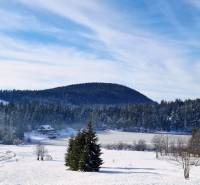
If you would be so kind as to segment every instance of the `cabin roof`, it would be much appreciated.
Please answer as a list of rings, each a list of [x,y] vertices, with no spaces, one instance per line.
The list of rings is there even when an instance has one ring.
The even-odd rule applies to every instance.
[[[53,130],[55,129],[51,126],[46,124],[47,125],[40,125],[38,129],[39,130]]]

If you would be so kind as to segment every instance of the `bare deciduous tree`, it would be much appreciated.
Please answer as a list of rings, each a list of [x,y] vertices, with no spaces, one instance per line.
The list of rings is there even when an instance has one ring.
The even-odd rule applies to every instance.
[[[200,143],[200,133],[198,134],[193,134],[189,142],[185,142],[182,138],[179,138],[175,140],[167,137],[162,137],[162,139],[157,137],[158,138],[153,138],[152,143],[153,143],[156,150],[156,156],[158,156],[157,152],[158,153],[160,153],[161,157],[163,154],[163,158],[167,158],[168,160],[172,160],[178,163],[182,166],[184,174],[184,178],[187,179],[189,179],[190,171],[191,166],[195,166],[199,165],[200,154],[200,150],[198,150],[198,146],[200,146],[199,141]]]
[[[156,152],[156,157],[158,160],[159,156],[159,152],[162,157],[163,143],[163,135],[155,135],[152,139],[152,141],[151,141],[153,145]]]
[[[44,157],[47,152],[47,151],[44,146],[45,145],[39,144],[37,145],[36,146],[36,152],[37,160],[41,160],[39,159],[44,160]]]

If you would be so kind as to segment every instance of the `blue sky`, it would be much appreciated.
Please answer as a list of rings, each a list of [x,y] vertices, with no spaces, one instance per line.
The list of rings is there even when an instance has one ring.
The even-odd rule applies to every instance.
[[[109,82],[121,84],[131,87],[158,101],[162,99],[171,100],[178,98],[184,99],[189,98],[193,99],[199,97],[200,85],[200,0],[122,0],[87,0],[83,1],[67,0],[36,0],[32,1],[28,0],[0,0],[0,89],[42,89],[78,83],[89,82]]]

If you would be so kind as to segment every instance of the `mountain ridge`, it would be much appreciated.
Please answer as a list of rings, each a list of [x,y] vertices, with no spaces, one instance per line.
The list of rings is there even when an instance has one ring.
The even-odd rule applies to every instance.
[[[149,98],[138,91],[123,85],[113,83],[93,82],[85,83],[75,84],[47,89],[41,90],[14,90],[10,91],[4,90],[0,91],[0,99],[11,102],[30,101],[37,100],[43,102],[56,102],[64,104],[80,105],[109,104],[150,104],[155,102]]]

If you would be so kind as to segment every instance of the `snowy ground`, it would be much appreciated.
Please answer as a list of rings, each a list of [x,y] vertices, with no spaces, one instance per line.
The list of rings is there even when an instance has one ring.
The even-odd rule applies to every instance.
[[[143,133],[129,132],[117,131],[110,130],[106,131],[98,133],[99,140],[101,144],[116,144],[121,142],[129,144],[131,144],[134,142],[136,142],[141,139],[145,140],[150,146],[152,138],[156,135],[161,134],[167,135],[171,138],[180,138],[184,140],[189,140],[187,139],[191,136],[187,135],[181,135],[174,133],[175,134],[165,133]]]
[[[117,144],[121,142],[128,144],[133,144],[131,143],[136,142],[141,139],[145,140],[148,145],[152,144],[151,143],[152,138],[156,135],[161,134],[167,135],[171,138],[181,138],[185,141],[186,141],[191,137],[188,135],[181,135],[177,133],[172,134],[168,133],[142,133],[128,132],[109,130],[105,131],[97,132],[98,138],[99,138],[99,142],[103,145],[112,144]],[[42,141],[42,143],[47,144],[58,145],[65,146],[70,136],[75,134],[76,132],[72,129],[68,129],[68,132],[62,131],[58,134],[62,137],[60,137],[56,139],[49,139],[46,137],[40,135],[36,135],[33,133],[29,134],[30,137],[33,142]]]
[[[99,173],[93,173],[75,172],[67,170],[64,164],[64,154],[66,150],[64,146],[54,146],[50,145],[46,146],[53,159],[52,161],[37,161],[34,154],[35,147],[34,145],[16,146],[6,146],[0,145],[0,154],[5,154],[8,149],[17,155],[12,157],[13,158],[4,162],[0,160],[0,185],[82,185],[153,185],[200,185],[200,167],[193,167],[191,170],[191,175],[189,180],[185,180],[183,177],[183,172],[181,167],[169,161],[163,160],[155,160],[155,154],[151,152],[119,151],[113,151],[103,150],[103,154],[102,156],[104,163]]]

